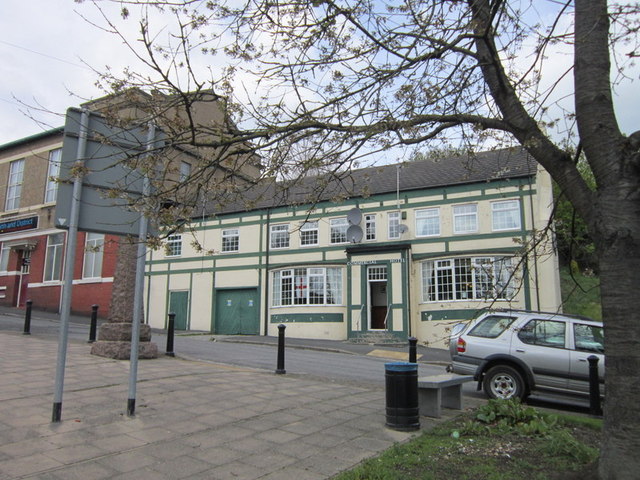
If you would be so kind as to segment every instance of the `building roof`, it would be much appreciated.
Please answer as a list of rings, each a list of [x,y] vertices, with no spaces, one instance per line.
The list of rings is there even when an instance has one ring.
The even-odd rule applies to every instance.
[[[365,198],[369,196],[416,190],[530,177],[535,175],[538,164],[522,147],[515,147],[468,155],[443,157],[435,160],[430,159],[352,170],[331,175],[323,175],[307,177],[281,182],[265,181],[248,190],[242,191],[240,200],[230,197],[228,203],[223,206],[217,200],[206,205],[204,215],[238,213],[251,210],[300,205],[307,205],[325,201],[338,201],[350,198]]]

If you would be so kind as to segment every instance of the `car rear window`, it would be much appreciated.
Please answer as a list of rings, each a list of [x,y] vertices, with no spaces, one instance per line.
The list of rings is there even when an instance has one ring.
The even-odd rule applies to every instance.
[[[492,315],[484,318],[477,323],[470,331],[468,335],[472,336],[488,338],[496,338],[502,334],[514,321],[516,317],[511,317]]]

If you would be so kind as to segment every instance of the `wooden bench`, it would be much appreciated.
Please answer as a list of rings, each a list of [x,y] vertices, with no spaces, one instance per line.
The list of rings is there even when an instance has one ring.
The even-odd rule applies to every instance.
[[[473,380],[473,376],[469,375],[443,374],[430,376],[418,378],[418,391],[420,415],[434,417],[440,417],[441,413],[441,407],[462,410],[462,385]]]

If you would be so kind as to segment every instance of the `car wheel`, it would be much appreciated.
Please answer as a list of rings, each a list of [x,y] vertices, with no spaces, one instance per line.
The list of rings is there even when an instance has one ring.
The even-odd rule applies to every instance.
[[[523,379],[520,373],[514,368],[504,365],[493,366],[485,375],[483,382],[483,387],[485,392],[490,398],[499,399],[506,399],[515,398],[524,399],[525,395],[525,387]]]

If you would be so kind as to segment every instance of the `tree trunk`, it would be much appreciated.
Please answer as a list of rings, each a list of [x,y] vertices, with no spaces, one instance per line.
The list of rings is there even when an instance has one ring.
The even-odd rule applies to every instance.
[[[601,448],[599,474],[601,479],[637,479],[640,471],[640,393],[640,296],[637,291],[640,278],[640,203],[637,199],[638,192],[628,196],[623,188],[618,187],[610,200],[599,203],[600,228],[596,237],[599,257],[603,316],[604,320],[606,362],[603,442]]]

